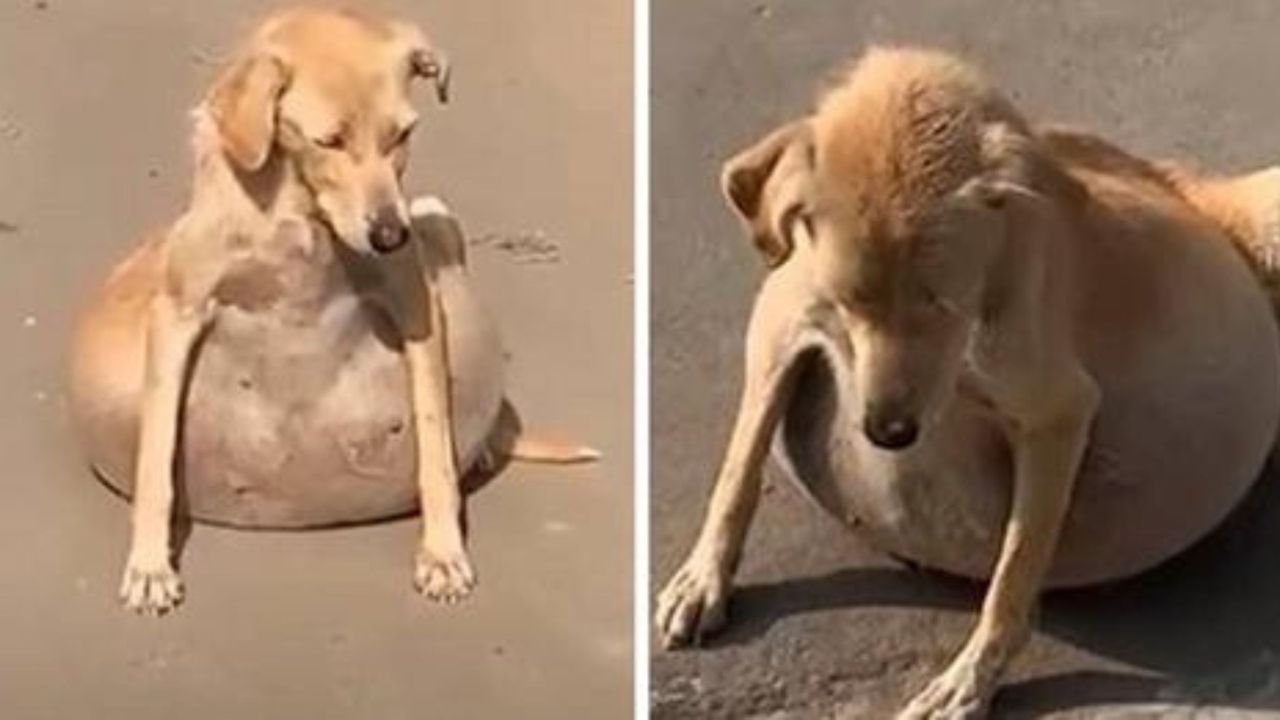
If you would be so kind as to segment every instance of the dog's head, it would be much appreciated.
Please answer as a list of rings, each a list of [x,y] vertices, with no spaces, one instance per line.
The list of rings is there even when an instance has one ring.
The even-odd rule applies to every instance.
[[[361,253],[387,253],[407,242],[409,217],[401,181],[406,164],[408,143],[419,118],[410,97],[415,78],[433,82],[439,102],[447,102],[450,72],[446,59],[417,28],[342,12],[298,10],[275,17],[262,26],[244,53],[220,74],[204,102],[203,111],[215,127],[222,151],[239,174],[252,177],[274,162],[284,163],[310,198],[311,211],[330,227],[338,238]]]
[[[813,115],[786,125],[727,162],[721,180],[727,200],[748,226],[754,242],[771,268],[803,253],[812,274],[813,286],[837,308],[854,350],[856,394],[861,399],[865,436],[879,447],[895,450],[909,447],[945,405],[952,392],[975,328],[1000,313],[1009,246],[1026,234],[1015,206],[1039,201],[1047,167],[1021,117],[973,71],[944,54],[910,50],[872,50],[821,102]]]

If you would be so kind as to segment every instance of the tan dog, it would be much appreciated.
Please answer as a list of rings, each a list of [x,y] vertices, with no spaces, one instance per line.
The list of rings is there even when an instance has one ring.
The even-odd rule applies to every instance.
[[[874,49],[822,100],[812,115],[788,124],[725,164],[722,186],[770,267],[749,325],[741,405],[702,531],[690,555],[657,599],[656,623],[665,646],[693,642],[722,623],[734,573],[760,492],[760,469],[772,438],[783,466],[830,511],[864,526],[883,547],[917,562],[990,582],[976,630],[954,660],[901,714],[911,719],[983,716],[1004,667],[1029,636],[1034,606],[1042,587],[1084,584],[1137,573],[1181,550],[1219,522],[1257,476],[1274,438],[1280,413],[1280,358],[1272,314],[1243,257],[1265,266],[1279,246],[1280,172],[1215,181],[1151,165],[1086,134],[1034,129],[974,71],[942,53]]]
[[[297,9],[268,19],[218,79],[196,114],[196,172],[190,208],[168,231],[144,244],[111,276],[102,294],[83,317],[74,357],[72,400],[97,471],[133,497],[133,538],[120,593],[127,607],[156,614],[174,607],[183,592],[172,559],[171,521],[177,497],[195,517],[240,525],[290,527],[358,521],[421,507],[424,528],[417,556],[415,584],[431,598],[454,602],[469,593],[476,579],[464,545],[459,474],[482,461],[497,439],[510,454],[554,462],[592,458],[588,448],[510,443],[511,427],[500,427],[502,348],[465,282],[463,237],[442,202],[428,198],[409,207],[400,185],[417,116],[409,94],[415,78],[431,81],[441,102],[448,97],[449,65],[415,27],[344,13]]]

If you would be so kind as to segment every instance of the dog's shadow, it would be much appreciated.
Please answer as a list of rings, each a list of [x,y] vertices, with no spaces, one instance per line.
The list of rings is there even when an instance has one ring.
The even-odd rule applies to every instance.
[[[997,699],[997,714],[1020,717],[1079,707],[1149,703],[1210,704],[1257,709],[1280,709],[1280,462],[1273,460],[1259,482],[1223,525],[1188,551],[1157,568],[1128,580],[1088,589],[1053,592],[1045,596],[1038,630],[1083,649],[1142,669],[1152,674],[1088,671],[1042,677],[1005,686]],[[846,569],[826,575],[744,586],[734,593],[731,624],[710,646],[745,643],[765,633],[777,621],[793,615],[863,606],[907,606],[977,612],[983,588],[977,584],[942,575],[901,569]]]

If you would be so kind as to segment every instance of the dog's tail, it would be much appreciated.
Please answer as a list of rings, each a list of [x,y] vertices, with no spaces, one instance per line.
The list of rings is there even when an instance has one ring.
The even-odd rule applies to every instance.
[[[1271,167],[1254,172],[1235,176],[1201,178],[1186,173],[1170,172],[1170,178],[1189,202],[1228,233],[1250,263],[1268,280],[1274,280],[1280,272],[1280,167]]]
[[[599,461],[603,455],[598,450],[589,446],[554,440],[521,436],[514,439],[506,451],[509,458],[517,461],[548,464],[578,464]]]
[[[518,461],[536,463],[568,465],[599,461],[603,455],[597,449],[578,443],[533,436],[526,433],[518,415],[509,401],[504,401],[489,439],[486,465],[492,469],[505,461]]]

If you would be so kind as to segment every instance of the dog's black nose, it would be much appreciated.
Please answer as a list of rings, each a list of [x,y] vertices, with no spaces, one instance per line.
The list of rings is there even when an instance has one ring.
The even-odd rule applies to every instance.
[[[393,252],[405,244],[409,238],[409,230],[394,209],[385,209],[375,214],[369,221],[369,242],[374,250],[383,254]]]
[[[907,448],[917,440],[919,433],[918,423],[912,418],[889,414],[870,412],[864,420],[864,433],[871,442],[881,448],[888,450],[901,450]]]

